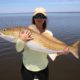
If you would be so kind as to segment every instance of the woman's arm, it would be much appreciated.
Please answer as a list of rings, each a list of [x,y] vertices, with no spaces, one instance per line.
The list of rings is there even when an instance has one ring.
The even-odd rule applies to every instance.
[[[56,52],[58,51],[54,52],[54,54],[48,54],[53,61],[57,58],[55,57],[62,55],[70,53],[69,52],[69,48],[67,47],[65,47],[63,51]],[[55,37],[54,37],[52,32],[48,30],[47,30],[45,35],[47,35],[45,36],[56,42],[60,44],[65,44],[65,43],[61,41]]]
[[[22,29],[19,34],[19,38],[16,43],[16,48],[17,52],[21,52],[23,50],[26,43],[28,41],[32,39],[31,36],[31,32],[30,31],[26,29]]]
[[[16,48],[17,52],[20,52],[24,50],[24,48],[25,42],[20,39],[19,38],[16,42]]]

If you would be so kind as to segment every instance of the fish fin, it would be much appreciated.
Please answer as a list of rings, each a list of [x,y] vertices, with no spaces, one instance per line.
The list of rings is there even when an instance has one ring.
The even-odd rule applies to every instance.
[[[72,46],[71,45],[72,49],[71,51],[74,56],[78,59],[79,59],[80,47],[80,41],[75,42]]]
[[[71,45],[75,47],[79,45],[80,43],[80,41],[78,41],[73,44]]]

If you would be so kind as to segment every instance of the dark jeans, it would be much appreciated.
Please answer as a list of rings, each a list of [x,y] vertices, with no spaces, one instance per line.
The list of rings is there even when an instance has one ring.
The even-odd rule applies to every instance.
[[[40,80],[49,80],[48,77],[48,66],[47,68],[43,70],[38,72],[34,72],[27,70],[24,66],[23,64],[21,70],[22,79],[25,80],[32,80],[36,77],[35,76]]]

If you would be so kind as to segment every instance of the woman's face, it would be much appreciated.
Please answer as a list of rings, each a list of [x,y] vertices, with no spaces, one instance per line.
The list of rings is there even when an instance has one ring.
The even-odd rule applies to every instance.
[[[34,20],[36,25],[41,25],[42,27],[43,24],[46,20],[47,19],[41,18],[35,18]]]

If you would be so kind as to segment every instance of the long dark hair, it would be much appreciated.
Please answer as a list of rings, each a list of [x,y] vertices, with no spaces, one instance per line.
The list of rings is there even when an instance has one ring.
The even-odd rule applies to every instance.
[[[36,24],[35,23],[34,19],[37,18],[41,18],[46,19],[46,20],[43,24],[43,30],[45,30],[47,26],[47,21],[47,17],[42,14],[43,13],[40,13],[36,14],[36,15],[32,17],[32,24]]]

